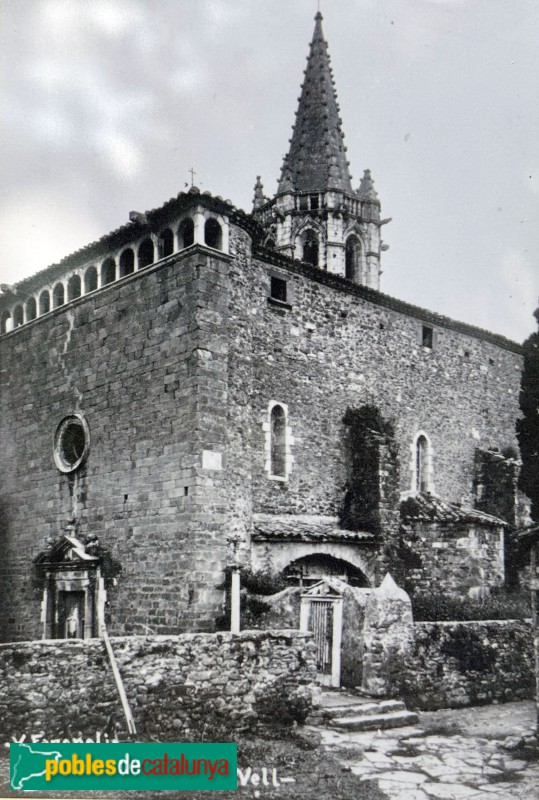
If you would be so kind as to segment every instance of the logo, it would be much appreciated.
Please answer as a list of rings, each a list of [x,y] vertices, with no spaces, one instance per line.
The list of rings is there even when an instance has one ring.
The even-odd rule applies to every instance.
[[[71,744],[29,743],[13,743],[10,747],[10,774],[12,791],[38,791],[135,790],[235,790],[237,786],[237,745],[232,743],[201,744],[197,743],[100,743]]]

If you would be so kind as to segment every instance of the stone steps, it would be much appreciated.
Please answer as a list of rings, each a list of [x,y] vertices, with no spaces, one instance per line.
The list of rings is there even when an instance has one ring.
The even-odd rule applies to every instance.
[[[387,729],[415,725],[418,721],[418,716],[413,712],[408,711],[402,701],[393,699],[374,701],[370,698],[363,698],[348,694],[342,693],[342,695],[322,695],[321,705],[312,712],[308,720],[309,724],[325,725],[345,731],[362,731]]]
[[[415,725],[418,720],[418,715],[412,712],[406,710],[387,712],[379,714],[371,714],[334,718],[330,721],[330,725],[341,730],[354,731],[359,731],[380,730]]]

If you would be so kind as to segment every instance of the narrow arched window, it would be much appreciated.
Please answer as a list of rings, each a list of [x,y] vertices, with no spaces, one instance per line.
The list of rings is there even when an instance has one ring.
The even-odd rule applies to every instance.
[[[26,307],[26,317],[27,321],[31,321],[37,318],[37,304],[35,299],[36,298],[32,297],[27,300]]]
[[[173,254],[174,250],[174,239],[172,231],[168,228],[166,228],[159,234],[158,243],[159,254],[159,258],[163,258]]]
[[[209,247],[216,249],[222,249],[222,233],[220,224],[213,218],[211,218],[206,221],[204,229],[204,234],[205,244]]]
[[[194,224],[192,218],[185,218],[180,224],[178,230],[179,248],[183,249],[190,246],[194,243]]]
[[[49,312],[51,307],[51,303],[50,294],[48,290],[43,290],[39,297],[39,314],[41,315],[45,314]]]
[[[103,263],[101,267],[101,286],[104,286],[108,284],[113,282],[116,278],[116,265],[114,259],[108,257]]]
[[[287,471],[286,466],[286,412],[282,405],[277,404],[272,407],[270,415],[270,473],[272,476],[286,478]]]
[[[154,246],[152,241],[150,238],[146,238],[141,244],[138,249],[138,268],[141,269],[153,263],[154,259]]]
[[[0,326],[0,331],[2,334],[8,332],[11,328],[11,314],[7,311],[2,314]]]
[[[65,292],[63,283],[58,283],[53,290],[53,308],[57,308],[61,306],[65,303]]]
[[[429,491],[429,446],[427,438],[423,435],[419,435],[416,442],[415,473],[415,491],[424,493]]]
[[[360,244],[358,238],[352,234],[346,241],[345,252],[345,277],[351,281],[359,281],[360,250]]]
[[[97,270],[95,266],[90,266],[86,271],[84,277],[84,289],[86,293],[96,290],[98,287],[98,275]]]
[[[126,248],[121,254],[119,263],[120,277],[124,277],[133,273],[135,260],[133,250],[130,248]]]
[[[79,298],[81,295],[81,280],[79,275],[72,275],[68,282],[68,301],[70,301]]]
[[[13,315],[13,327],[16,328],[24,324],[24,313],[22,305],[17,305],[14,310]]]
[[[312,265],[317,267],[319,262],[319,243],[317,235],[313,230],[309,229],[305,233],[303,241],[303,247],[302,260]]]

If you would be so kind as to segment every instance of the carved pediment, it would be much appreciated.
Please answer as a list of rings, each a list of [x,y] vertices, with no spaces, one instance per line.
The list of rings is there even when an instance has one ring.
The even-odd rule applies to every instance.
[[[88,546],[72,535],[65,535],[52,543],[49,548],[41,553],[36,557],[34,562],[37,567],[46,568],[57,568],[68,567],[73,569],[77,567],[87,569],[97,565],[99,561],[98,556],[90,554],[87,550]]]

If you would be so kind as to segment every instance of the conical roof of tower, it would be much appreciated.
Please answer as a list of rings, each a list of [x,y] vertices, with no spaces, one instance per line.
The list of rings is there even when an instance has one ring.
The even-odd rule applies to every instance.
[[[352,191],[337,98],[332,75],[327,45],[322,29],[322,14],[317,12],[315,27],[306,70],[289,152],[284,161],[278,191],[324,191],[328,189],[339,189],[348,192]]]

